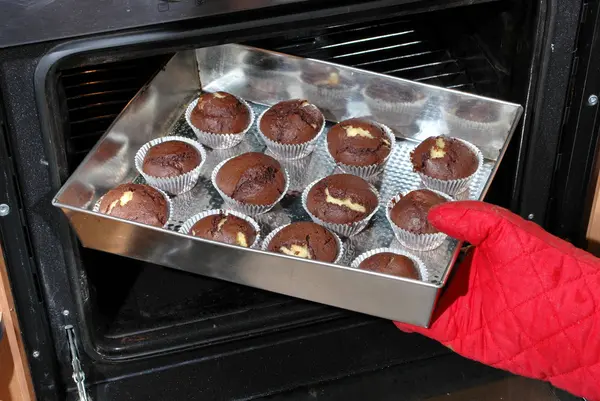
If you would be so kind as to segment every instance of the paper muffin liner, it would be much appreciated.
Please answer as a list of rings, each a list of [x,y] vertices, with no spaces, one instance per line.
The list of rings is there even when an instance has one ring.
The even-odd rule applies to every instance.
[[[250,120],[247,127],[241,133],[217,134],[208,132],[201,130],[194,126],[191,120],[191,114],[198,102],[199,98],[197,98],[188,105],[185,114],[186,121],[190,127],[191,127],[199,142],[208,147],[215,149],[223,149],[230,148],[240,143],[244,138],[244,137],[254,124],[255,116],[254,112],[245,100],[235,96],[249,111]]]
[[[216,182],[216,176],[221,167],[230,160],[238,156],[234,156],[219,163],[212,172],[211,177],[212,184],[224,201],[224,202],[227,207],[252,216],[268,212],[281,201],[288,191],[290,180],[287,172],[283,166],[281,166],[285,179],[285,186],[279,198],[271,204],[267,205],[258,205],[240,202],[230,197],[219,188]]]
[[[282,144],[274,141],[267,137],[261,130],[260,125],[263,116],[270,108],[261,113],[261,114],[257,120],[257,130],[259,133],[261,138],[265,143],[268,149],[277,157],[290,160],[304,158],[313,152],[319,139],[323,133],[326,125],[325,119],[319,109],[319,111],[323,119],[323,124],[315,137],[307,142],[299,144]],[[312,106],[317,107],[311,104]]]
[[[395,126],[409,126],[413,124],[423,108],[427,100],[427,96],[412,102],[391,102],[369,96],[366,89],[362,91],[364,100],[374,117],[379,118],[387,122],[393,122]]]
[[[390,143],[390,153],[383,159],[381,163],[367,166],[354,166],[345,164],[337,161],[330,152],[328,144],[326,144],[326,148],[329,155],[340,169],[345,172],[354,175],[367,179],[380,174],[384,169],[391,156],[395,146],[396,139],[392,130],[388,127],[382,124],[370,120],[371,123],[378,125],[382,128]]]
[[[275,236],[279,232],[284,228],[294,223],[290,223],[279,227],[270,232],[265,238],[262,245],[262,251],[268,251],[268,246],[270,242]],[[339,236],[335,233],[330,231],[334,237],[337,243],[338,247],[338,253],[336,259],[330,263],[338,264],[345,254],[345,249],[344,245]],[[292,255],[287,255],[290,256]]]
[[[453,138],[463,143],[476,155],[478,163],[477,168],[474,173],[467,177],[459,179],[449,180],[444,180],[430,177],[421,172],[417,172],[423,183],[427,188],[441,192],[449,195],[454,196],[466,190],[477,173],[483,164],[483,154],[476,146],[464,140],[454,137]],[[411,153],[411,166],[412,164],[412,151]]]
[[[248,248],[257,248],[260,243],[260,227],[256,221],[250,217],[238,212],[232,210],[220,209],[211,209],[197,214],[191,217],[184,222],[178,231],[179,233],[187,235],[191,235],[189,233],[192,227],[200,220],[206,217],[219,214],[230,215],[238,217],[249,223],[254,229],[256,233],[255,241]]]
[[[381,253],[392,253],[410,258],[416,265],[421,277],[420,281],[427,282],[429,281],[429,275],[427,271],[425,263],[421,259],[416,256],[412,254],[398,249],[392,248],[378,248],[363,253],[356,258],[352,261],[350,267],[360,269],[359,266],[363,261],[372,256]],[[395,277],[402,277],[400,276],[392,276]],[[385,274],[387,275],[391,276],[393,275]],[[379,273],[384,274],[386,273]]]
[[[179,195],[192,189],[196,184],[199,178],[201,169],[205,162],[207,157],[206,152],[201,144],[191,139],[177,136],[168,136],[152,140],[141,147],[135,155],[135,165],[137,170],[144,178],[149,185],[162,190],[173,195]],[[156,177],[149,175],[143,171],[143,163],[147,153],[151,148],[159,144],[170,141],[178,141],[186,143],[194,147],[199,153],[201,157],[200,164],[192,170],[186,173],[177,176],[169,177]]]
[[[308,156],[300,159],[286,159],[280,158],[269,150],[264,153],[275,158],[276,158],[285,169],[290,179],[289,188],[288,192],[296,192],[299,194],[304,190],[306,181],[310,177],[307,177],[307,172],[312,160],[312,156]]]
[[[371,213],[363,219],[353,223],[343,224],[330,223],[320,219],[311,213],[307,206],[308,195],[313,186],[323,179],[323,178],[311,182],[302,193],[302,205],[304,209],[314,222],[321,225],[338,234],[344,237],[350,237],[359,233],[366,228],[370,220],[378,211],[380,204],[380,198],[379,193],[373,185],[369,184],[372,191],[377,196],[377,205]]]
[[[167,194],[162,190],[158,188],[156,188],[152,187],[162,194],[166,201],[168,210],[167,212],[167,216],[166,221],[162,228],[166,229],[169,224],[170,224],[170,220],[173,215],[173,205],[171,200]],[[100,209],[100,205],[104,196],[103,194],[96,202],[92,210],[97,213],[101,213],[99,209]],[[109,217],[111,215],[105,214]]]
[[[397,195],[390,199],[390,200],[386,206],[386,217],[397,239],[403,246],[412,250],[421,251],[429,251],[437,248],[444,242],[447,237],[447,235],[441,232],[428,234],[419,234],[399,227],[392,221],[390,213],[392,209],[395,205],[402,197],[407,195],[415,190],[405,192],[401,195]],[[448,195],[438,191],[432,190],[435,193],[450,201],[454,200]]]

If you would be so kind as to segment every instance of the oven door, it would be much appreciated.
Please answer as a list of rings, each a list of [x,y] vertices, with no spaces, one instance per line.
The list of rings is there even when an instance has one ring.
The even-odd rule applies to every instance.
[[[10,35],[0,35],[1,120],[0,133],[6,146],[0,147],[0,161],[5,180],[0,180],[0,199],[10,210],[0,221],[2,240],[38,399],[78,399],[82,387],[91,399],[250,399],[343,378],[338,387],[318,387],[331,396],[357,394],[355,385],[382,379],[381,399],[400,393],[411,399],[425,399],[473,386],[476,382],[500,380],[505,374],[461,359],[440,345],[419,336],[400,333],[390,322],[202,278],[173,274],[160,266],[148,265],[81,248],[63,216],[50,205],[54,195],[111,119],[175,51],[224,43],[241,43],[326,60],[525,104],[525,116],[490,194],[490,199],[543,223],[561,132],[555,118],[565,106],[571,68],[579,23],[579,2],[553,1],[525,4],[509,1],[320,1],[160,2],[150,5],[100,9],[85,2],[66,3],[8,9]],[[109,96],[100,113],[93,112],[95,105],[85,101],[99,94]],[[45,22],[40,31],[25,29],[27,18]],[[321,392],[298,390],[298,400]],[[109,85],[100,91],[89,90],[100,81]],[[424,376],[436,378],[426,385],[421,381]]]

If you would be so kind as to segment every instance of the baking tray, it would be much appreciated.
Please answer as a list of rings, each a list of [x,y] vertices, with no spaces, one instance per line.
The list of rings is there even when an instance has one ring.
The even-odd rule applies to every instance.
[[[468,189],[459,198],[483,199],[522,112],[522,106],[324,62],[295,57],[244,46],[230,44],[177,53],[145,88],[137,94],[53,199],[53,205],[62,209],[84,246],[161,265],[364,313],[423,326],[428,326],[438,296],[447,279],[460,250],[459,241],[449,238],[436,250],[425,252],[408,251],[420,257],[426,264],[429,278],[426,283],[348,268],[352,259],[367,250],[388,246],[402,249],[385,220],[385,204],[396,193],[420,187],[419,177],[412,171],[408,155],[419,141],[433,135],[447,134],[470,141],[483,150],[485,161]],[[258,115],[269,105],[291,98],[308,98],[324,112],[329,125],[350,117],[376,115],[375,120],[394,129],[397,144],[383,174],[373,183],[380,191],[382,206],[365,231],[344,241],[348,252],[339,265],[311,261],[189,237],[175,232],[183,221],[200,211],[221,207],[222,200],[209,182],[212,169],[222,159],[253,150],[266,151],[253,126],[242,143],[232,149],[210,150],[198,185],[189,192],[173,198],[174,212],[167,229],[152,227],[93,212],[92,207],[107,190],[122,183],[143,181],[134,168],[134,155],[143,144],[154,138],[169,135],[194,136],[184,119],[185,107],[203,91],[213,92],[218,90],[229,92],[245,99]],[[300,193],[310,182],[335,172],[335,165],[326,153],[324,135],[313,155],[297,161],[281,161],[291,177],[290,191],[278,207],[257,217],[263,237],[276,227],[293,221],[310,220],[300,205]],[[408,121],[401,113],[388,113],[370,109],[364,99],[364,89],[375,80],[392,89],[412,89],[421,94],[415,116]],[[453,116],[452,110],[458,103],[470,99],[482,100],[498,118],[491,124],[465,124]],[[336,68],[342,80],[344,93],[317,88],[303,81],[301,71],[308,68],[329,70]]]

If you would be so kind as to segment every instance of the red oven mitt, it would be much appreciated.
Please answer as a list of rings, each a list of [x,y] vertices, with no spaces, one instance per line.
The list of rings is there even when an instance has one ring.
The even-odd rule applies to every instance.
[[[461,355],[513,373],[547,381],[574,394],[596,401],[600,401],[600,260],[549,234],[534,223],[526,221],[505,209],[481,202],[465,201],[448,203],[432,209],[429,214],[429,221],[437,228],[453,237],[467,241],[475,246],[455,271],[438,303],[430,328],[426,329],[400,323],[395,323],[401,330],[421,333],[442,343]]]

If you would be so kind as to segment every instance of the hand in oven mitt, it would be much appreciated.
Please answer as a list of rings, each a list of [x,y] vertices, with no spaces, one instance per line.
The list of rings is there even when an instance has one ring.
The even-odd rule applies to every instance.
[[[431,210],[428,219],[437,228],[453,237],[470,242],[474,247],[461,264],[457,267],[438,303],[429,329],[396,323],[403,331],[418,332],[442,343],[461,355],[513,373],[547,381],[576,395],[586,397],[591,401],[600,401],[600,260],[547,233],[534,223],[526,221],[505,209],[476,201],[446,203]]]

